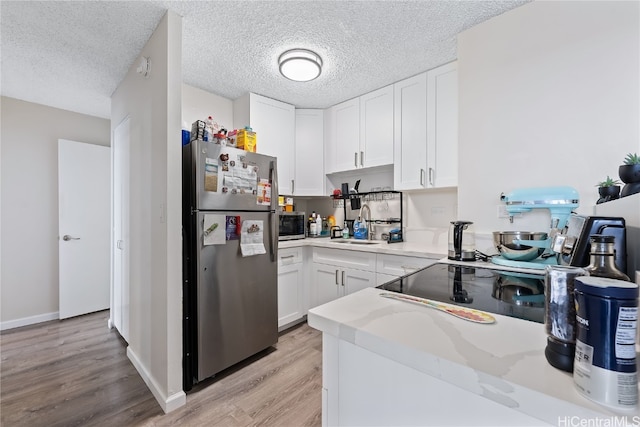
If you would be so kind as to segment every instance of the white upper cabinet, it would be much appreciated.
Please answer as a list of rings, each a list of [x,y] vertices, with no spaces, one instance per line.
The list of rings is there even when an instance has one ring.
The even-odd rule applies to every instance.
[[[294,167],[295,171],[292,186],[292,195],[305,196],[321,196],[325,195],[324,186],[325,180],[323,159],[324,155],[324,111],[315,109],[295,109],[295,158]]]
[[[449,187],[458,185],[458,83],[457,62],[453,62],[427,72],[427,149],[428,177],[427,181],[428,187]]]
[[[325,172],[329,173],[355,170],[359,168],[393,164],[393,131],[394,125],[393,108],[393,84],[362,96],[334,106],[327,110],[328,115],[325,129],[329,132],[326,139],[326,158]]]
[[[426,188],[427,174],[427,73],[423,73],[414,77],[398,82],[394,84],[394,190],[404,190]]]
[[[394,190],[405,190],[457,186],[458,180],[458,97],[457,62],[453,62],[394,84],[395,100],[394,116],[395,120],[394,145]]]
[[[294,177],[295,117],[295,106],[251,93],[247,93],[233,102],[234,128],[241,129],[248,125],[257,133],[257,152],[263,154],[277,157],[279,194],[292,194],[291,184]]]
[[[329,109],[331,128],[330,130],[328,151],[332,159],[327,166],[334,166],[325,172],[328,173],[351,170],[357,167],[357,156],[360,150],[360,106],[359,97],[336,105]]]
[[[360,97],[360,150],[358,154],[358,167],[369,167],[393,164],[394,113],[394,89],[393,84]]]

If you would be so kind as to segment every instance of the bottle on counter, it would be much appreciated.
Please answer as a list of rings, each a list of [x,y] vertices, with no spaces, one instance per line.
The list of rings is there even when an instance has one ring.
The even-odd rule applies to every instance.
[[[317,235],[317,225],[315,217],[315,210],[310,217],[308,221],[309,229],[309,237],[313,237]]]
[[[318,214],[316,217],[316,235],[321,236],[322,234],[323,229],[322,226],[322,219],[321,215]]]
[[[327,217],[323,217],[322,220],[322,222],[321,235],[326,236],[328,236],[330,233],[330,228],[329,223]]]
[[[347,222],[345,221],[343,230],[342,231],[342,237],[346,239],[350,238],[349,237],[349,230]]]
[[[352,230],[349,231],[351,231],[351,235],[355,238],[358,238],[359,222],[360,222],[359,217],[353,221]]]
[[[615,263],[615,236],[595,234],[590,236],[590,242],[591,246],[590,253],[590,264],[585,269],[590,276],[601,277],[606,277],[619,280],[631,281],[627,275],[618,269]]]

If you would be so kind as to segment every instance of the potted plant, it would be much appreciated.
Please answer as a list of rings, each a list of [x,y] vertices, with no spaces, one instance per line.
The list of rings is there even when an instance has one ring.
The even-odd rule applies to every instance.
[[[623,197],[640,192],[640,156],[636,153],[628,153],[624,159],[624,164],[619,166],[619,178],[626,184],[622,190],[621,197]]]
[[[606,180],[602,181],[597,184],[598,190],[600,197],[596,203],[598,204],[602,203],[619,198],[620,190],[620,186],[621,182],[619,180],[615,180],[607,176]]]
[[[619,175],[621,180],[625,183],[633,183],[640,182],[640,156],[636,153],[628,153],[624,159],[624,164],[619,166]]]

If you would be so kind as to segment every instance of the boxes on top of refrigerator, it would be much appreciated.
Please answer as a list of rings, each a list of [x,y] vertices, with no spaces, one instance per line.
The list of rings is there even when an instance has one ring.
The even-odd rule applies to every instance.
[[[257,146],[257,137],[256,133],[252,131],[245,128],[237,131],[236,140],[236,147],[243,150],[251,152],[256,152]]]
[[[209,134],[206,130],[206,123],[201,120],[196,120],[192,125],[190,136],[190,141],[199,140],[207,141],[209,138]]]

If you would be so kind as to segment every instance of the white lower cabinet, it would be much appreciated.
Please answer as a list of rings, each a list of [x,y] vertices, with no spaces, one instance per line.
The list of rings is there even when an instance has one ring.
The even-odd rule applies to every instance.
[[[324,304],[340,297],[360,290],[369,287],[376,287],[375,272],[344,268],[339,266],[324,264],[314,263],[312,265],[312,285],[313,289],[312,296],[312,307]]]
[[[312,276],[311,281],[312,288],[311,293],[311,308],[368,287],[376,287],[375,258],[375,253],[370,253],[349,251],[323,248],[313,248],[313,261],[311,271]]]
[[[282,330],[304,319],[308,309],[318,306],[369,287],[375,287],[435,263],[435,259],[400,255],[378,254],[371,252],[316,247],[310,248],[294,248],[280,249],[278,256],[278,328]]]
[[[303,256],[302,248],[281,249],[278,254],[278,328],[281,329],[304,318],[306,312],[305,295],[306,291]]]

